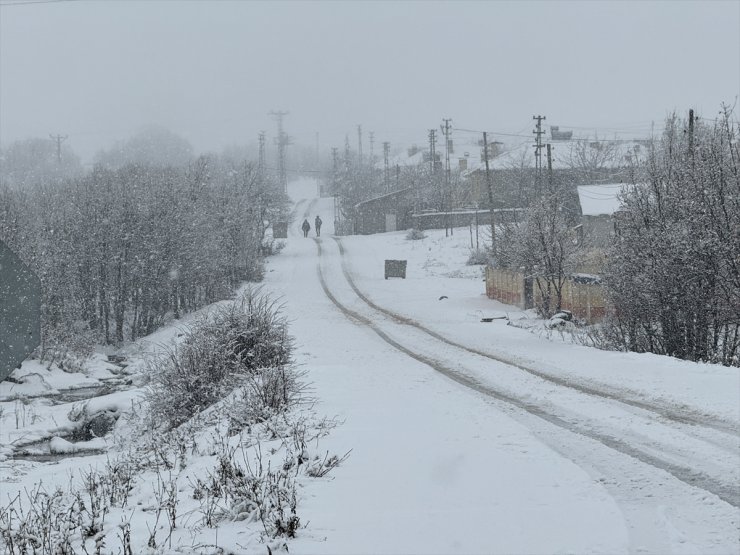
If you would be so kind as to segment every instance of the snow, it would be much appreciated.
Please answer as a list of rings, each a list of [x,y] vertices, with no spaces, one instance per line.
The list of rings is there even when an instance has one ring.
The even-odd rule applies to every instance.
[[[740,553],[740,495],[740,374],[734,369],[646,354],[607,352],[572,343],[567,334],[549,330],[530,313],[486,298],[482,266],[466,266],[472,244],[469,229],[425,231],[427,238],[411,242],[403,232],[333,239],[333,199],[315,199],[316,180],[308,179],[289,184],[297,212],[283,251],[268,262],[264,288],[283,303],[296,344],[295,359],[311,385],[312,411],[338,419],[339,425],[312,447],[312,455],[352,453],[327,477],[300,480],[298,510],[303,526],[288,544],[289,553]],[[84,401],[55,405],[49,400],[63,390],[100,385],[120,372],[99,353],[76,375],[28,361],[13,376],[24,384],[0,383],[0,457],[11,446],[49,439],[49,451],[61,456],[81,450],[111,449],[122,436],[140,432],[135,408],[146,382],[144,357],[178,340],[184,326],[197,313],[123,348],[131,383],[119,390]],[[218,546],[241,553],[265,553],[257,522],[224,522],[216,529],[199,526],[194,540],[186,528],[198,525],[198,504],[187,492],[177,509],[182,516],[179,551],[205,552]],[[41,481],[48,488],[65,485],[76,471],[105,465],[108,454],[62,459],[49,464],[17,460],[0,462],[0,503]],[[74,443],[62,437],[80,424],[74,419],[102,413],[122,414],[113,436]],[[130,508],[110,514],[111,527],[140,507],[144,516],[153,512],[159,475],[151,474],[131,492]],[[177,475],[179,488],[186,492],[217,463],[216,451],[195,455]],[[318,214],[325,220],[321,239],[303,238],[298,226],[304,217]],[[384,279],[384,259],[407,259],[407,279]],[[265,440],[260,449],[279,464],[281,442]],[[132,519],[132,537],[146,540],[148,520]],[[190,437],[195,443],[209,445],[212,427]],[[236,447],[239,436],[221,440]],[[254,462],[254,450],[244,456]]]
[[[119,415],[124,412],[133,410],[141,401],[144,395],[144,389],[133,389],[93,398],[83,402],[76,403],[69,415],[72,420],[78,420],[82,415],[93,416],[103,412],[110,412]]]
[[[104,449],[108,443],[102,438],[97,438],[87,441],[82,441],[74,443],[71,442],[59,437],[55,437],[50,440],[49,445],[50,452],[53,454],[67,454],[78,453],[84,451],[98,451]]]
[[[408,241],[404,232],[342,238],[346,260],[360,290],[381,307],[389,308],[448,338],[575,385],[634,402],[628,405],[567,389],[504,365],[465,357],[375,314],[354,296],[342,276],[338,252],[329,224],[321,243],[323,258],[320,264],[330,290],[338,300],[409,349],[426,349],[432,361],[460,367],[478,383],[489,384],[562,418],[580,433],[573,434],[457,384],[383,342],[365,322],[348,320],[328,300],[316,278],[317,248],[312,240],[292,236],[281,256],[269,262],[268,285],[281,294],[293,317],[292,329],[299,341],[299,357],[308,368],[322,410],[345,421],[326,441],[339,449],[351,446],[354,452],[328,485],[307,485],[304,509],[312,524],[290,548],[293,553],[604,552],[738,552],[738,508],[650,464],[646,454],[684,465],[733,485],[738,483],[738,424],[740,420],[740,377],[735,369],[646,354],[603,352],[506,324],[506,319],[482,324],[482,316],[529,320],[532,315],[485,298],[481,266],[464,266],[471,250],[468,229],[459,229],[448,239],[442,231],[429,231],[426,240]],[[407,279],[384,280],[383,259],[407,259]],[[728,426],[728,433],[710,428],[698,430],[671,420],[673,414]],[[302,208],[321,214],[331,214],[330,198],[311,205],[309,188]],[[619,438],[639,451],[634,456],[610,449],[608,437]],[[666,416],[654,416],[638,404],[661,410]],[[300,201],[302,192],[294,185],[293,198]]]

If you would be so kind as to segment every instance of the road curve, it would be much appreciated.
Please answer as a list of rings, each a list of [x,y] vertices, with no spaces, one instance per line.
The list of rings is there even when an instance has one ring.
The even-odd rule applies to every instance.
[[[667,472],[682,482],[715,495],[735,508],[740,508],[740,492],[738,486],[697,470],[686,464],[677,463],[629,443],[621,438],[600,432],[577,422],[567,421],[550,408],[485,384],[439,360],[404,345],[379,327],[373,320],[348,307],[338,299],[328,286],[321,265],[323,253],[321,241],[315,239],[319,256],[317,272],[321,286],[328,299],[343,313],[357,323],[371,329],[384,341],[405,354],[429,366],[439,373],[472,390],[513,407],[568,432],[581,435],[597,442],[610,449]],[[452,347],[463,350],[470,355],[479,356],[512,366],[562,387],[566,387],[587,395],[599,397],[611,402],[623,402],[623,400],[595,389],[568,382],[560,383],[551,376],[492,355],[465,346],[450,340],[410,319],[397,314],[375,304],[357,288],[343,258],[342,265],[344,275],[353,291],[364,303],[400,324],[411,326]],[[652,411],[652,407],[639,406],[634,403],[624,403],[640,409]],[[658,414],[675,422],[684,422],[684,418],[670,418],[662,413]],[[335,238],[339,247],[343,251],[341,241]]]

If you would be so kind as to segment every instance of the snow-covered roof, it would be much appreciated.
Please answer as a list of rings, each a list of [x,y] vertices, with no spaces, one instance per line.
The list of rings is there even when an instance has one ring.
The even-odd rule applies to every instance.
[[[556,170],[591,165],[607,168],[615,168],[624,167],[631,160],[645,156],[645,150],[639,141],[601,141],[578,138],[567,141],[556,141],[551,145],[552,159],[552,167]],[[532,141],[526,141],[517,145],[511,146],[505,145],[502,153],[489,160],[489,169],[494,170],[503,170],[517,168],[534,168],[536,164],[534,147]],[[462,175],[466,176],[476,171],[481,171],[485,169],[485,161],[480,159],[477,163],[469,164],[468,170]],[[546,147],[542,148],[542,164],[543,168],[547,166]]]
[[[583,215],[587,216],[608,215],[614,214],[622,206],[618,195],[624,190],[631,186],[623,183],[617,183],[615,184],[585,185],[577,187],[578,195]]]
[[[454,143],[453,149],[450,153],[450,164],[453,169],[458,167],[461,160],[466,159],[469,166],[479,164],[481,147],[473,142],[464,142],[461,140]],[[429,163],[428,158],[425,162],[424,156],[428,154],[429,150],[427,145],[415,146],[416,153],[408,155],[409,149],[405,149],[398,153],[389,157],[389,168],[395,168],[396,166],[405,167],[417,167]],[[436,152],[439,163],[444,163],[445,152],[443,145],[438,145]],[[384,170],[384,161],[381,157],[376,160],[374,167],[378,170]]]
[[[384,199],[393,197],[410,192],[412,189],[410,186],[405,188],[399,189],[377,196],[360,202],[355,205],[355,209],[359,209],[363,205],[374,202]]]

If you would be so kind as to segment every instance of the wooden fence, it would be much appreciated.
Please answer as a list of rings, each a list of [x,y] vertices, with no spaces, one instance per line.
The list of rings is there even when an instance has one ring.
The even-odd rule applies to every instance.
[[[517,306],[524,309],[526,304],[524,292],[524,279],[522,274],[487,266],[486,269],[486,293],[488,297],[499,301],[503,303]]]
[[[541,296],[539,289],[532,278],[525,278],[524,274],[490,267],[486,267],[486,293],[489,298],[524,309],[532,308],[540,302]],[[572,312],[575,317],[593,323],[602,319],[606,313],[607,308],[602,285],[595,283],[583,283],[577,278],[568,278],[563,287],[561,308]]]

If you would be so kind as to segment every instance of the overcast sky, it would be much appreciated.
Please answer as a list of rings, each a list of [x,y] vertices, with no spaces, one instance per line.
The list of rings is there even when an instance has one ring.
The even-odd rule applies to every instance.
[[[358,124],[375,133],[376,153],[382,140],[398,145],[424,142],[428,128],[438,127],[443,117],[451,117],[455,128],[530,134],[533,114],[547,115],[547,123],[584,132],[590,127],[606,137],[620,131],[634,136],[649,133],[651,121],[659,125],[669,111],[693,108],[706,117],[714,117],[723,101],[734,105],[740,92],[740,1],[437,2],[279,2],[150,0],[102,1],[0,0],[0,142],[60,132],[85,162],[97,151],[151,123],[162,125],[187,138],[200,151],[253,142],[261,129],[274,136],[275,126],[267,112],[286,109],[285,129],[299,141],[313,144],[318,131],[322,147],[342,146],[347,133],[355,145]],[[455,131],[461,141],[467,132]]]

